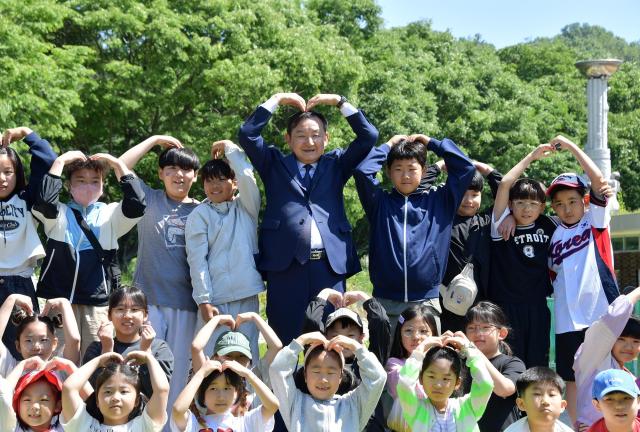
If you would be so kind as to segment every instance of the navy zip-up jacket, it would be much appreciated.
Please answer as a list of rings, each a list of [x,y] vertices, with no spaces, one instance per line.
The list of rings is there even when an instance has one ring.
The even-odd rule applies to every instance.
[[[446,269],[453,218],[474,175],[475,168],[470,159],[450,140],[445,138],[442,142],[431,138],[426,148],[445,160],[448,176],[445,184],[429,190],[419,190],[405,197],[395,189],[388,192],[382,189],[376,175],[385,163],[390,147],[386,143],[371,150],[368,156],[355,170],[354,175],[359,196],[370,224],[369,270],[374,296],[397,301],[413,301],[438,297],[439,287]]]

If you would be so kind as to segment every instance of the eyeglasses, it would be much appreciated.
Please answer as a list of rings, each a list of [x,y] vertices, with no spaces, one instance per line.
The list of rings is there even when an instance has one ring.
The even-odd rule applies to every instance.
[[[516,200],[511,202],[516,209],[522,210],[530,208],[534,209],[538,208],[543,204],[537,201],[528,201]]]
[[[138,313],[144,313],[144,309],[142,308],[118,308],[120,307],[113,309],[112,313],[117,316],[121,317],[127,315],[125,314],[130,314],[132,315]]]
[[[426,328],[403,328],[401,331],[402,336],[411,337],[415,335],[422,336],[428,336],[432,335],[430,329]]]
[[[466,328],[466,332],[468,333],[472,333],[480,335],[487,335],[491,333],[498,328],[494,326],[471,326]]]

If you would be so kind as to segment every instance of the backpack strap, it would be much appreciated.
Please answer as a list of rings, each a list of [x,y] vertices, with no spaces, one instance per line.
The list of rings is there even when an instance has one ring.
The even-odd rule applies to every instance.
[[[71,208],[72,211],[78,224],[95,251],[98,255],[101,261],[104,265],[105,257],[104,251],[98,240],[79,211],[75,208]]]

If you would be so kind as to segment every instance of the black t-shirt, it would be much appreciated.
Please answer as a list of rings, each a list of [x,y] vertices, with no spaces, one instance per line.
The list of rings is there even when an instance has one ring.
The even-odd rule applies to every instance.
[[[514,235],[506,241],[492,234],[489,282],[487,293],[487,299],[495,303],[538,304],[546,301],[546,297],[553,291],[548,269],[548,250],[552,236],[556,228],[556,222],[551,218],[541,214],[534,223],[526,226],[518,226]]]
[[[451,238],[446,270],[442,283],[447,286],[454,277],[458,275],[469,262],[473,261],[474,267],[474,277],[481,291],[485,290],[488,283],[489,265],[489,256],[488,251],[491,243],[490,230],[492,208],[487,209],[472,216],[461,216],[456,213],[452,225]],[[421,181],[420,188],[427,190],[435,184],[441,171],[434,163],[427,168]],[[503,175],[494,169],[486,178],[491,190],[494,199]]]
[[[158,362],[169,381],[172,375],[174,364],[174,357],[171,350],[165,341],[157,338],[155,338],[151,343],[150,349],[154,357]],[[132,343],[123,343],[114,338],[114,347],[112,351],[125,356],[132,351],[140,350],[140,340]],[[152,389],[150,377],[148,369],[146,365],[141,365],[139,371],[142,387],[141,392],[150,399],[152,393]],[[83,359],[83,365],[101,354],[102,347],[100,341],[94,341],[88,346]],[[98,372],[97,370],[89,380],[92,386],[95,388],[95,382]]]
[[[446,271],[442,283],[447,286],[454,277],[458,275],[472,259],[474,263],[474,270],[478,270],[482,263],[482,259],[489,256],[481,252],[488,250],[490,238],[490,232],[491,214],[487,212],[482,212],[470,217],[456,214],[452,227],[450,246]]]
[[[494,392],[491,396],[482,418],[478,421],[478,425],[481,432],[501,432],[521,417],[520,411],[518,409],[515,402],[517,397],[517,392],[506,398],[499,397]],[[500,354],[490,360],[493,366],[503,375],[514,383],[526,369],[525,365],[519,358],[502,354]],[[465,382],[465,394],[470,391],[471,382],[468,378]]]

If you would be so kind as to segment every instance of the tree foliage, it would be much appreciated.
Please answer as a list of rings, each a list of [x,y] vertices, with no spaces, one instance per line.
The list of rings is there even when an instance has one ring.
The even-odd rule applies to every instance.
[[[427,20],[392,29],[383,29],[380,8],[373,0],[340,1],[336,0],[75,0],[7,0],[0,4],[0,52],[5,60],[0,65],[0,119],[5,127],[25,123],[55,141],[61,150],[77,148],[89,153],[105,151],[118,155],[152,134],[171,134],[206,158],[212,140],[236,137],[239,125],[255,106],[277,91],[296,91],[306,98],[320,92],[342,93],[365,111],[385,140],[397,133],[421,132],[436,137],[450,136],[472,156],[506,171],[535,146],[560,132],[583,144],[586,140],[586,81],[573,65],[580,59],[617,56],[627,62],[610,80],[610,139],[614,169],[622,173],[622,197],[627,209],[640,208],[640,86],[640,44],[628,42],[599,27],[582,24],[567,25],[558,36],[497,50],[477,37],[471,40],[454,38],[450,33],[434,31]],[[547,182],[560,171],[578,169],[574,160],[566,155],[535,163],[527,174]],[[366,246],[366,226],[352,181],[344,194],[347,211],[359,234],[360,247]],[[353,135],[336,109],[322,108],[330,120],[331,146],[344,145]],[[283,131],[290,109],[280,109],[265,132],[268,139],[284,149]],[[136,168],[139,175],[157,186],[155,157],[146,157]],[[107,192],[110,198],[118,198],[113,185]]]

